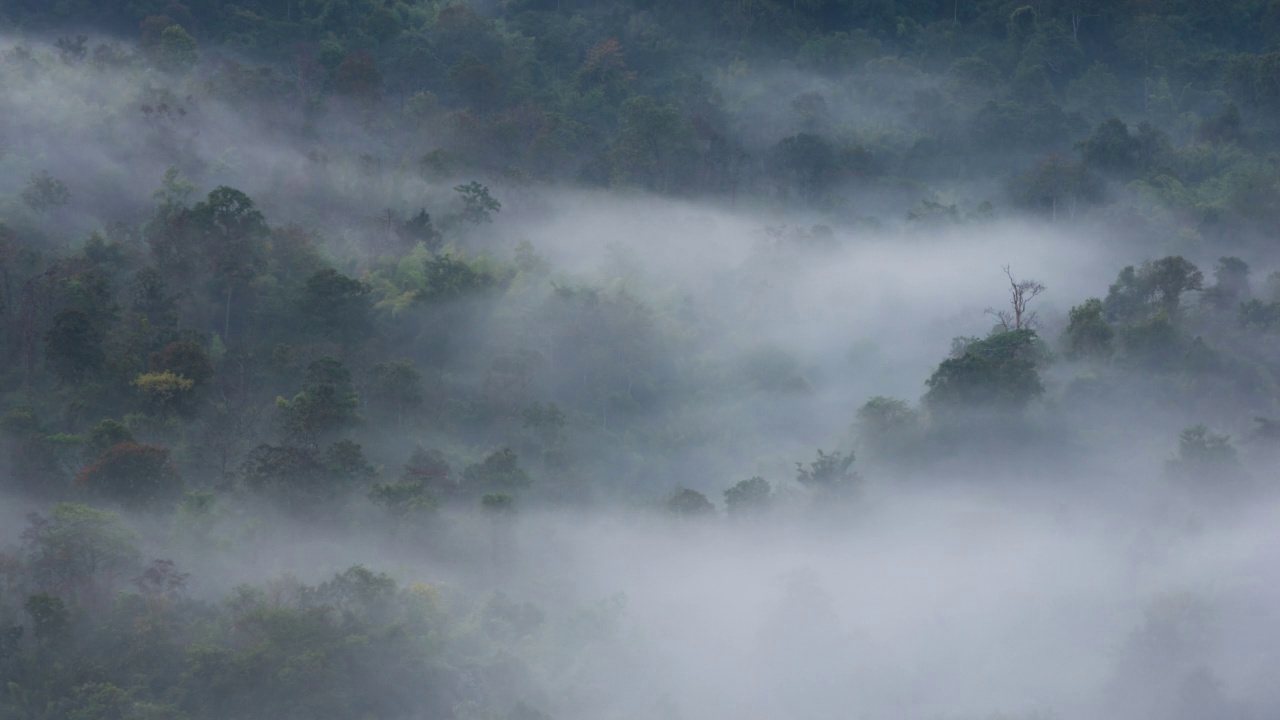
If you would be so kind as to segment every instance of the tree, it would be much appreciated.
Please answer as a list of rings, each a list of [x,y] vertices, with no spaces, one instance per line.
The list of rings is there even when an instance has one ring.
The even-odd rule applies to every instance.
[[[420,209],[417,213],[399,225],[396,232],[405,242],[413,244],[422,243],[427,250],[433,252],[439,250],[442,238],[441,232],[434,227],[430,214],[424,209]]]
[[[128,426],[113,419],[104,419],[92,427],[89,431],[85,450],[90,453],[89,460],[95,459],[111,447],[124,443],[135,443],[135,438]]]
[[[439,450],[417,447],[404,467],[399,482],[373,485],[368,497],[375,503],[383,506],[394,515],[402,516],[414,512],[433,509],[444,499],[454,494],[457,488],[450,465]]]
[[[334,339],[347,342],[355,342],[368,335],[372,328],[372,303],[369,297],[371,288],[363,282],[344,276],[330,267],[316,272],[307,279],[303,294],[301,310],[304,315],[309,316],[316,327]]]
[[[331,357],[326,356],[312,362],[308,367],[306,376],[307,386],[290,400],[280,397],[276,401],[285,433],[290,438],[315,450],[324,438],[357,422],[356,410],[359,404],[359,399],[351,384],[350,373],[341,362]]]
[[[226,302],[223,332],[223,343],[229,342],[233,296],[236,290],[247,285],[263,262],[263,241],[269,231],[264,216],[256,209],[252,200],[241,191],[225,186],[219,186],[185,215],[186,225],[194,234],[197,250],[211,266],[213,286],[225,294]]]
[[[150,358],[150,363],[155,370],[161,372],[169,372],[183,377],[191,381],[194,388],[202,387],[214,376],[215,370],[212,360],[202,345],[194,340],[185,339],[168,343],[157,353],[153,353]]]
[[[1033,168],[1017,177],[1011,192],[1017,201],[1024,206],[1049,214],[1051,220],[1057,221],[1060,211],[1065,211],[1068,217],[1074,217],[1080,202],[1094,202],[1100,198],[1101,192],[1095,177],[1082,164],[1073,162],[1068,158],[1054,154],[1039,160]]]
[[[881,396],[871,397],[857,412],[855,424],[860,446],[880,458],[896,456],[908,450],[920,429],[920,415],[903,400]]]
[[[1203,288],[1203,275],[1199,269],[1181,256],[1169,256],[1143,266],[1142,279],[1155,295],[1160,305],[1171,320],[1177,320],[1182,295],[1187,292],[1198,291]]]
[[[474,495],[481,495],[487,492],[508,492],[524,488],[531,484],[531,479],[527,472],[519,466],[517,455],[509,448],[504,447],[491,453],[481,462],[470,465],[462,471],[463,489]]]
[[[240,467],[240,475],[249,490],[273,496],[280,501],[297,501],[302,504],[328,494],[324,485],[325,468],[314,453],[302,448],[261,444],[253,449]]]
[[[838,178],[837,152],[831,144],[820,136],[810,133],[803,133],[782,139],[769,151],[768,168],[785,186],[796,187],[804,201],[812,203],[821,200],[833,186]]]
[[[501,203],[492,197],[488,188],[476,181],[463,185],[458,185],[454,189],[461,199],[462,205],[458,218],[462,221],[478,225],[492,222],[492,216],[501,211]]]
[[[1146,319],[1123,328],[1119,334],[1120,346],[1127,361],[1157,371],[1172,370],[1183,358],[1183,338],[1167,314],[1162,310]]]
[[[1104,312],[1108,320],[1126,323],[1145,318],[1150,314],[1149,305],[1151,290],[1139,275],[1135,267],[1131,265],[1123,268],[1120,272],[1115,283],[1110,286],[1103,304]]]
[[[333,87],[338,94],[351,98],[367,108],[371,107],[381,100],[383,92],[383,77],[376,65],[372,54],[364,50],[358,50],[348,54],[337,67],[333,77]]]
[[[1037,369],[1038,349],[1036,345],[1037,338],[1034,330],[1023,329],[996,333],[985,339],[970,343],[960,356],[945,359],[926,382],[928,388],[923,402],[933,412],[945,415],[968,410],[980,410],[1018,413],[1045,391]]]
[[[66,184],[62,181],[50,175],[47,170],[30,177],[22,194],[23,201],[30,207],[42,216],[51,209],[66,205],[71,199],[71,194]]]
[[[180,25],[175,23],[167,27],[161,32],[159,41],[153,51],[153,57],[157,67],[166,72],[176,74],[188,71],[198,62],[197,44],[195,39]]]
[[[105,357],[101,347],[101,334],[93,325],[89,316],[83,310],[69,309],[58,313],[53,319],[52,326],[45,334],[45,355],[62,381],[68,383],[78,383],[97,375],[104,365]]]
[[[487,514],[494,517],[505,516],[513,514],[515,510],[515,504],[514,499],[509,493],[486,493],[481,498],[481,508]]]
[[[434,255],[424,260],[424,280],[423,287],[415,292],[415,299],[422,302],[437,303],[460,299],[466,296],[492,287],[496,280],[489,274],[473,267],[465,261],[446,255]]]
[[[846,495],[855,490],[861,481],[860,475],[851,469],[856,456],[852,453],[844,454],[838,451],[827,455],[819,448],[816,458],[805,467],[804,463],[797,462],[797,481],[802,485],[825,495],[836,496]]]
[[[701,493],[691,489],[686,488],[678,491],[667,501],[666,506],[668,512],[679,517],[688,518],[703,517],[715,514],[715,506]]]
[[[361,446],[346,439],[332,444],[321,454],[308,449],[289,446],[260,445],[250,452],[241,467],[240,473],[246,486],[251,490],[271,498],[285,507],[304,514],[324,505],[351,495],[362,487],[368,487],[375,472],[365,459]]]
[[[1242,471],[1235,448],[1231,445],[1229,436],[1213,433],[1205,425],[1195,425],[1184,430],[1180,435],[1177,455],[1167,463],[1167,469],[1171,476],[1181,480],[1202,482],[1238,479]]]
[[[1064,334],[1067,357],[1074,360],[1087,359],[1106,359],[1113,353],[1112,341],[1115,333],[1104,317],[1103,302],[1097,298],[1090,298],[1082,305],[1072,307],[1069,313],[1069,322]]]
[[[387,408],[394,409],[397,426],[403,429],[406,413],[420,406],[424,400],[424,394],[421,382],[421,374],[411,359],[377,364],[373,367],[374,383],[372,398]]]
[[[726,510],[731,517],[743,517],[759,515],[765,512],[772,502],[772,489],[769,483],[762,477],[756,476],[739,482],[724,492]]]
[[[42,644],[55,642],[65,637],[70,625],[70,614],[63,600],[57,596],[46,593],[41,593],[27,597],[23,607],[31,618],[33,633],[37,641]]]
[[[1140,169],[1140,141],[1131,135],[1127,125],[1117,118],[1110,118],[1101,124],[1088,139],[1078,145],[1086,165],[1111,174],[1130,177]]]
[[[618,136],[609,153],[610,180],[614,185],[642,187],[657,192],[675,192],[691,185],[698,154],[695,130],[677,108],[669,104],[661,104],[652,97],[639,94],[621,103]]]
[[[169,413],[172,409],[182,406],[194,387],[194,381],[170,371],[146,373],[138,376],[131,382],[147,399],[152,409],[163,414]]]
[[[28,518],[28,526],[23,535],[27,569],[38,588],[51,594],[97,600],[109,592],[116,579],[137,566],[140,551],[136,548],[137,534],[122,523],[117,514],[78,504],[60,503],[52,507],[49,518],[32,513]]]
[[[1220,257],[1214,269],[1215,285],[1203,290],[1202,299],[1219,312],[1231,311],[1250,298],[1251,290],[1249,279],[1250,266],[1239,257]]]
[[[176,565],[172,560],[164,559],[156,559],[138,576],[131,580],[142,595],[149,597],[163,597],[171,600],[177,598],[184,592],[190,574],[179,572]]]
[[[183,482],[170,459],[170,451],[166,448],[125,441],[108,448],[94,462],[80,470],[76,478],[76,483],[94,496],[132,508],[153,508],[163,503],[175,501],[182,494]]]
[[[1203,274],[1197,267],[1180,256],[1169,256],[1155,261],[1144,263],[1139,269],[1129,265],[1121,271],[1115,283],[1111,285],[1103,306],[1109,319],[1125,322],[1133,322],[1148,319],[1155,311],[1162,311],[1171,323],[1178,319],[1182,296],[1186,293],[1203,289]]]
[[[998,320],[1001,328],[1004,332],[1028,329],[1035,329],[1039,324],[1036,313],[1028,310],[1029,303],[1046,289],[1042,283],[1034,280],[1015,280],[1008,265],[1001,267],[1008,279],[1010,286],[1010,311],[998,311],[988,308],[985,313],[995,316]]]

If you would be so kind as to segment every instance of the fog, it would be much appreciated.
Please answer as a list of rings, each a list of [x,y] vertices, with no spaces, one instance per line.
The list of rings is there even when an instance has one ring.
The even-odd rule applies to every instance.
[[[857,426],[857,409],[874,396],[898,397],[917,409],[928,377],[953,350],[953,337],[986,337],[1009,302],[1009,273],[1048,288],[1034,303],[1043,340],[1056,345],[1073,306],[1106,294],[1119,269],[1179,251],[1177,239],[1134,238],[1105,216],[1063,224],[1010,212],[950,224],[914,222],[869,200],[853,216],[737,198],[698,200],[491,179],[487,186],[504,205],[493,223],[460,230],[445,243],[461,255],[509,262],[525,240],[550,268],[543,276],[525,272],[497,298],[478,304],[439,385],[478,379],[503,351],[549,347],[523,398],[564,404],[575,470],[543,470],[516,515],[498,522],[472,508],[445,506],[413,521],[390,520],[360,494],[322,519],[305,520],[234,486],[199,535],[164,516],[126,511],[147,556],[171,558],[190,575],[190,597],[215,605],[241,584],[319,583],[355,564],[476,599],[496,593],[539,607],[547,622],[519,636],[508,651],[533,668],[514,693],[553,718],[1126,718],[1268,718],[1280,713],[1280,584],[1280,517],[1269,456],[1242,448],[1249,489],[1214,502],[1169,475],[1181,429],[1203,422],[1240,440],[1275,403],[1243,394],[1182,402],[1136,372],[1055,358],[1042,372],[1046,390],[1020,417],[950,429],[949,439],[892,457],[868,448]],[[302,118],[250,113],[212,97],[184,100],[197,84],[158,89],[166,78],[58,65],[49,46],[11,38],[0,42],[7,67],[0,107],[0,212],[8,225],[39,236],[48,253],[75,252],[92,232],[147,219],[166,168],[177,167],[196,201],[220,184],[251,195],[274,228],[296,223],[317,233],[323,259],[353,277],[371,277],[389,256],[381,213],[453,212],[453,186],[471,178],[421,176],[410,160],[447,140],[445,131],[380,135],[338,111],[299,134]],[[574,287],[637,300],[648,312],[632,353],[652,398],[598,422],[582,388],[603,369],[555,335],[572,323],[547,310],[559,290]],[[355,430],[383,481],[392,481],[416,445],[441,445],[457,468],[505,441],[515,420],[460,432],[371,421]],[[796,480],[796,464],[811,462],[817,449],[856,453],[857,491],[837,501]],[[29,176],[42,170],[66,182],[73,200],[39,218],[17,200]],[[724,491],[752,475],[766,478],[775,494],[767,515],[740,517],[725,513]],[[0,498],[0,548],[18,558],[26,512],[47,505],[14,492]],[[704,493],[717,510],[689,518],[665,511],[666,500],[685,487]],[[1110,372],[1113,391],[1085,401],[1068,394],[1074,381]],[[178,118],[143,119],[139,106],[168,96],[185,110]],[[761,118],[752,142],[767,144],[794,130],[785,119]],[[17,47],[45,54],[46,70],[23,79]],[[362,350],[317,342],[302,352],[359,358]],[[1207,269],[1225,249],[1205,246],[1187,258]],[[415,338],[381,361],[412,355],[427,344]],[[887,122],[888,107],[849,122]],[[741,77],[724,84],[725,93],[746,94]],[[1239,252],[1262,270],[1271,257]],[[562,483],[554,493],[537,489],[543,479]]]

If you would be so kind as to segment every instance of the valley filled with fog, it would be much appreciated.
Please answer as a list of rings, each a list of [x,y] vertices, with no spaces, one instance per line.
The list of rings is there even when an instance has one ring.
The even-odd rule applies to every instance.
[[[315,718],[570,720],[593,718],[1258,719],[1280,712],[1280,484],[1280,245],[1280,176],[1270,149],[1276,136],[1274,7],[1241,1],[1235,26],[1188,9],[1073,4],[801,3],[460,3],[311,0],[280,3],[10,3],[0,18],[0,718],[148,719]]]

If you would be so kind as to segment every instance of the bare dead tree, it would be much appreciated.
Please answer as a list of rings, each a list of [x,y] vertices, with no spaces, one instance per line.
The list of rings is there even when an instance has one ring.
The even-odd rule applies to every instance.
[[[1028,309],[1029,303],[1046,289],[1042,283],[1032,279],[1015,280],[1008,264],[1002,267],[1010,284],[1010,300],[1011,310],[997,310],[989,308],[984,312],[997,318],[1002,329],[1006,331],[1038,328],[1039,324],[1037,313]]]

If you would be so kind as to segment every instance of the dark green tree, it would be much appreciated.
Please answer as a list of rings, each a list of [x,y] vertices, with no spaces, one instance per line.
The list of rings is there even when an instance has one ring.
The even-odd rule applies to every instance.
[[[772,489],[770,485],[764,478],[757,476],[739,482],[724,492],[726,511],[732,517],[743,517],[760,515],[767,511],[772,501]]]
[[[1140,168],[1140,141],[1131,135],[1128,126],[1120,119],[1112,118],[1099,125],[1092,135],[1078,146],[1087,167],[1093,168],[1105,173],[1131,178]]]
[[[22,199],[26,204],[42,216],[52,209],[66,205],[71,199],[71,194],[66,184],[62,181],[50,175],[46,170],[28,179],[26,187],[22,193]]]
[[[1176,479],[1187,481],[1216,483],[1221,481],[1240,478],[1243,469],[1239,461],[1236,449],[1231,443],[1229,436],[1213,433],[1205,425],[1197,425],[1186,429],[1180,434],[1177,455],[1167,463],[1168,472]]]
[[[323,333],[335,340],[346,343],[355,343],[372,332],[372,303],[369,297],[371,289],[366,283],[344,276],[331,268],[326,268],[311,275],[306,281],[302,299],[301,314],[310,318],[312,324]]]
[[[137,534],[122,523],[117,514],[78,504],[60,503],[53,507],[48,517],[32,514],[23,536],[27,572],[40,590],[61,596],[93,601],[107,598],[116,581],[137,567],[140,555],[137,545]]]
[[[488,188],[476,181],[463,185],[459,185],[454,188],[462,203],[462,208],[458,216],[461,221],[477,225],[492,222],[493,215],[501,210],[501,203],[492,197]]]
[[[277,398],[276,402],[285,434],[291,439],[313,449],[318,448],[322,440],[356,423],[358,419],[356,411],[360,401],[352,385],[350,373],[341,362],[331,357],[326,356],[310,363],[306,375],[307,386],[291,399]]]
[[[959,356],[945,359],[926,382],[928,389],[923,400],[931,412],[942,415],[974,410],[1018,413],[1045,391],[1036,365],[1040,352],[1035,331],[1025,329],[998,333],[969,344]]]
[[[210,266],[212,287],[225,297],[223,332],[224,343],[229,341],[234,295],[245,288],[261,269],[264,261],[264,241],[269,232],[264,216],[256,209],[252,200],[241,191],[225,186],[220,186],[209,193],[205,201],[199,203],[184,215],[182,227],[192,234],[196,248]]]
[[[715,514],[715,507],[702,493],[688,488],[684,488],[675,493],[666,503],[667,511],[676,516],[686,518],[707,517]]]
[[[482,495],[487,492],[509,492],[525,488],[531,484],[531,479],[527,472],[519,466],[517,455],[509,448],[504,447],[491,453],[481,462],[472,464],[464,469],[462,475],[462,489],[473,495]]]
[[[803,463],[797,462],[797,480],[800,484],[826,496],[847,496],[858,489],[862,478],[852,468],[855,458],[853,453],[844,454],[838,451],[828,454],[819,449],[815,460],[811,461],[807,468]]]
[[[101,346],[102,334],[93,324],[88,314],[80,310],[63,310],[53,317],[52,327],[45,334],[45,355],[62,382],[75,384],[96,376],[103,368],[105,356]]]
[[[1081,305],[1072,307],[1069,313],[1069,323],[1064,333],[1065,353],[1067,357],[1074,360],[1087,359],[1105,359],[1111,356],[1113,349],[1112,343],[1115,332],[1105,319],[1102,300],[1095,298],[1090,298]]]

